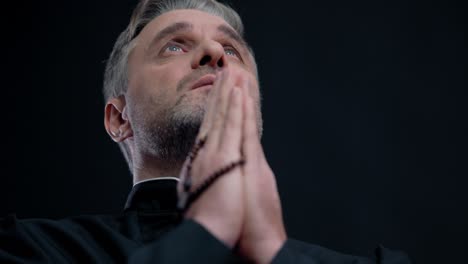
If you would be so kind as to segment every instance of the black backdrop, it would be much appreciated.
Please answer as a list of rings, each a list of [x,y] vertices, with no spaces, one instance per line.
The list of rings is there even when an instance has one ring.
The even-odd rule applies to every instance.
[[[268,159],[277,177],[288,233],[292,237],[351,254],[368,255],[377,244],[406,251],[416,263],[461,263],[466,251],[468,233],[466,139],[465,43],[464,12],[461,1],[357,1],[334,0],[330,1],[233,1],[245,21],[248,40],[255,49],[262,84],[265,127],[263,142]],[[3,55],[3,110],[2,134],[4,155],[1,214],[16,212],[19,218],[40,217],[58,218],[72,215],[116,212],[120,210],[131,187],[131,179],[117,146],[108,138],[103,127],[102,75],[105,61],[119,32],[126,26],[135,1],[55,1],[37,3],[17,2],[14,7],[3,8],[7,15],[2,38],[7,45]]]

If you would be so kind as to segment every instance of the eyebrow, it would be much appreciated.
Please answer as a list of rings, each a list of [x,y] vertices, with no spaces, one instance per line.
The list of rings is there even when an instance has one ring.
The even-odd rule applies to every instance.
[[[151,42],[151,46],[155,43],[159,42],[160,41],[168,36],[172,35],[180,31],[190,31],[193,27],[193,25],[187,22],[177,22],[175,23],[170,25],[165,28],[158,33]]]
[[[168,26],[159,32],[150,43],[150,47],[167,37],[181,31],[188,31],[192,30],[193,26],[191,23],[185,22],[177,22]],[[226,25],[219,25],[217,30],[225,35],[229,38],[241,44],[244,48],[248,49],[248,46],[245,40],[234,30]]]
[[[248,46],[246,42],[236,31],[229,27],[225,25],[221,25],[216,29],[226,35],[230,38],[237,42],[246,48],[248,47]]]

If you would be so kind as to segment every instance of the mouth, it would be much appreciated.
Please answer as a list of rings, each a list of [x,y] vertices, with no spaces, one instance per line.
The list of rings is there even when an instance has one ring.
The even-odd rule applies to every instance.
[[[199,79],[192,85],[191,90],[197,89],[206,86],[213,85],[214,82],[216,78],[217,77],[213,74],[208,74],[203,76]]]

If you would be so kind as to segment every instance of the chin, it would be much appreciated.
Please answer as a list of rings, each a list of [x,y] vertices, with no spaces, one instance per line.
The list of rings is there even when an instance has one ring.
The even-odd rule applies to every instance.
[[[176,107],[173,112],[173,117],[178,120],[183,120],[191,122],[202,122],[205,112],[206,105],[205,100],[198,100],[190,102],[190,104],[181,104]]]

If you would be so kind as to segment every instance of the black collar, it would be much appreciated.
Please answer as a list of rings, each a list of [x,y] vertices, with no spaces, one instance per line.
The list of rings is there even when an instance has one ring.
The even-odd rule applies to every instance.
[[[178,182],[177,179],[171,178],[167,178],[165,179],[157,179],[145,181],[134,185],[127,199],[124,210],[152,211],[152,212],[164,210],[168,210],[171,211],[176,210],[177,202],[177,186]]]

